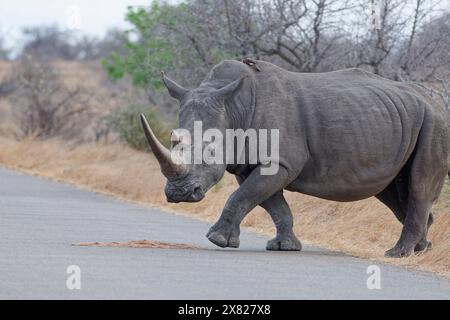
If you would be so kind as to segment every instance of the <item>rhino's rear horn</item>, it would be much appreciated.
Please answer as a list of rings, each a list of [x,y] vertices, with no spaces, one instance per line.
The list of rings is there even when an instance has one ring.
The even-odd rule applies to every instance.
[[[181,164],[177,164],[172,160],[170,151],[161,144],[156,137],[147,121],[146,117],[141,113],[140,117],[143,129],[148,142],[151,149],[153,153],[158,161],[161,168],[162,173],[166,178],[175,177],[182,175],[186,170],[185,166]]]

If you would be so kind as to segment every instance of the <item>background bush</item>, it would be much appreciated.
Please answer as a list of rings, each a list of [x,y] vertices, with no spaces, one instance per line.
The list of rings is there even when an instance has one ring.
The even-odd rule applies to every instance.
[[[78,127],[86,125],[92,116],[90,105],[91,99],[93,95],[90,89],[86,87],[78,85],[68,85],[64,82],[59,69],[48,62],[28,57],[25,57],[16,63],[15,68],[12,73],[10,82],[13,89],[11,93],[11,100],[13,104],[13,109],[14,119],[17,125],[17,138],[22,139],[31,135],[41,139],[51,138],[56,136],[61,137],[70,132],[76,132]]]
[[[167,147],[171,146],[170,145],[171,124],[159,118],[155,109],[149,108],[148,106],[137,103],[131,103],[128,107],[114,110],[108,119],[113,129],[117,131],[121,139],[122,139],[131,147],[138,150],[149,150],[148,145],[140,121],[139,116],[141,113],[145,115],[154,133],[161,143]]]

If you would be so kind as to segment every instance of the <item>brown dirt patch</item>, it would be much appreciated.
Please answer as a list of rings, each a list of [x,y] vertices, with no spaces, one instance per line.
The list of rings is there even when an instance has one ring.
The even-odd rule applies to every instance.
[[[138,248],[164,249],[201,249],[201,248],[186,244],[170,243],[156,241],[146,240],[131,240],[133,241],[119,242],[91,242],[77,243],[72,245],[75,246],[100,247],[117,247]]]

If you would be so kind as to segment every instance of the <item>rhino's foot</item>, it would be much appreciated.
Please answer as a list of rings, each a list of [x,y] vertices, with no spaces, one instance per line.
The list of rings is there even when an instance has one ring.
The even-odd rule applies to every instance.
[[[421,254],[426,252],[427,251],[432,249],[432,243],[428,241],[423,239],[415,246],[414,250],[415,254]]]
[[[216,245],[223,248],[228,247],[234,248],[238,248],[240,244],[239,235],[238,236],[239,233],[230,228],[222,228],[214,226],[210,229],[210,230],[207,235],[208,240],[209,240]]]
[[[277,250],[282,251],[301,251],[302,249],[302,244],[294,234],[290,234],[290,235],[282,237],[277,237],[273,239],[268,241],[266,246],[266,250],[270,250],[273,251]]]
[[[413,250],[413,247],[406,246],[400,245],[396,245],[396,246],[389,250],[385,252],[385,256],[387,257],[394,258],[400,258],[407,257],[411,255]]]

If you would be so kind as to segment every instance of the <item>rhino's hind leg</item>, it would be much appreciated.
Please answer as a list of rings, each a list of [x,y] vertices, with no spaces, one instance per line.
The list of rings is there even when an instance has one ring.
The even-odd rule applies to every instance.
[[[415,251],[428,249],[432,245],[426,240],[429,227],[433,222],[433,218],[431,214],[432,203],[438,198],[443,185],[448,170],[447,165],[447,154],[443,150],[439,150],[438,145],[432,138],[437,136],[427,127],[423,127],[417,143],[416,148],[409,162],[407,171],[408,175],[408,183],[406,207],[406,213],[400,238],[394,247],[386,252],[386,256],[393,257],[401,257],[408,256]]]
[[[398,220],[403,224],[405,220],[407,212],[408,188],[408,180],[404,178],[403,174],[400,174],[388,187],[375,197],[379,200],[389,208],[390,208]],[[418,253],[432,248],[432,244],[427,239],[425,235],[414,248],[414,252]],[[427,229],[431,226],[433,222],[433,215],[431,212],[428,219]]]
[[[292,213],[283,195],[281,190],[259,205],[262,207],[268,212],[275,224],[277,233],[275,238],[268,241],[266,248],[268,250],[295,251],[301,251],[302,247],[301,243],[295,235],[293,231],[293,218]]]
[[[407,257],[414,251],[418,252],[428,249],[432,245],[426,240],[428,229],[428,223],[431,212],[432,201],[419,201],[413,198],[408,200],[408,209],[404,224],[400,238],[394,247],[386,252],[385,255],[389,257]]]
[[[403,224],[406,216],[407,206],[407,193],[405,194],[403,193],[406,188],[407,192],[407,182],[399,177],[397,177],[388,187],[375,197],[379,200],[389,208],[390,208],[398,220]]]

